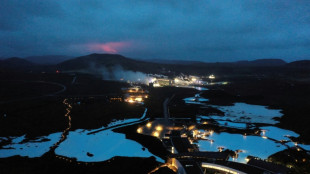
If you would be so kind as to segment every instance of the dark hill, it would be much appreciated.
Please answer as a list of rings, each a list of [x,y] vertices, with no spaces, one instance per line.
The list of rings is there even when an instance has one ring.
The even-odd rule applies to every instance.
[[[92,54],[90,55],[84,56],[69,60],[68,60],[57,65],[58,68],[63,71],[80,70],[84,70],[94,68],[99,68],[106,67],[108,68],[116,66],[122,66],[124,69],[129,70],[145,72],[150,72],[148,73],[157,72],[162,68],[162,65],[160,64],[153,63],[136,60],[124,57],[124,56],[113,54]]]
[[[14,58],[3,59],[5,60],[0,60],[0,67],[3,68],[9,68],[7,69],[16,68],[22,68],[34,66],[35,64],[26,60],[21,58],[13,57]]]
[[[34,56],[26,57],[25,59],[29,61],[37,64],[48,65],[54,65],[70,59],[72,58],[72,57],[60,55],[49,55],[45,56]]]
[[[298,61],[295,61],[287,64],[287,67],[298,68],[309,68],[310,70],[310,60],[302,60]]]

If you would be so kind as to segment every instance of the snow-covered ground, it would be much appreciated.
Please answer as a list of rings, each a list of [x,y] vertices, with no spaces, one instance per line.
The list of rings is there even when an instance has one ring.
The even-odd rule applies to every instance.
[[[56,154],[69,157],[75,157],[79,161],[91,162],[98,161],[104,161],[109,159],[115,156],[140,157],[148,157],[155,156],[146,149],[143,150],[143,146],[136,142],[128,139],[127,140],[124,134],[116,133],[110,130],[101,131],[95,134],[87,135],[90,131],[80,130],[82,129],[74,131],[70,131],[68,136],[66,140],[62,143],[60,145],[55,151]],[[163,162],[163,160],[157,157],[156,157],[158,161]],[[93,154],[93,157],[88,156],[87,153]]]
[[[30,141],[25,143],[21,142],[25,139],[25,135],[18,137],[9,137],[12,138],[12,143],[8,145],[1,147],[4,149],[0,149],[0,157],[3,158],[12,156],[17,155],[31,157],[39,157],[43,155],[45,153],[49,151],[50,147],[58,141],[61,137],[61,133],[54,133],[47,136],[41,137],[40,137],[35,141]],[[41,141],[43,140],[47,139],[46,140],[48,141]]]
[[[212,105],[212,107],[214,107],[220,110],[226,114],[224,115],[232,121],[239,122],[261,123],[274,124],[279,123],[272,118],[277,117],[282,117],[283,114],[282,114],[280,109],[270,109],[266,107],[268,106],[254,105],[243,103],[234,103],[234,105],[232,106],[222,106]]]
[[[243,150],[236,161],[245,163],[247,155],[255,156],[263,159],[267,159],[271,155],[277,152],[284,150],[288,147],[292,147],[296,145],[295,143],[291,141],[289,137],[298,137],[299,135],[292,131],[283,129],[273,126],[266,126],[264,127],[260,127],[261,130],[264,130],[261,136],[244,136],[240,134],[233,134],[225,132],[210,134],[211,135],[207,138],[214,141],[199,140],[198,144],[201,151],[218,151],[218,147],[225,147],[225,149],[236,150]],[[211,106],[218,109],[223,112],[224,112],[224,116],[217,115],[205,116],[197,116],[198,123],[202,119],[213,119],[218,122],[220,126],[240,128],[241,129],[245,129],[247,124],[245,123],[258,123],[275,124],[279,122],[273,119],[276,117],[282,117],[281,109],[271,109],[266,106],[248,104],[246,103],[236,103],[232,106],[209,105],[205,103],[201,103],[200,101],[195,101],[195,97],[184,98],[184,102],[191,104],[199,104],[203,106]],[[310,150],[310,145],[298,144],[298,146],[306,150]],[[279,143],[280,140],[284,140],[289,141],[284,144]],[[209,101],[206,98],[205,101]]]
[[[276,117],[281,117],[284,115],[280,112],[283,110],[279,109],[269,109],[267,106],[255,105],[244,103],[236,103],[235,102],[233,106],[228,106],[210,105],[204,102],[206,102],[210,100],[205,98],[200,97],[199,94],[195,94],[199,96],[199,97],[194,97],[184,98],[185,103],[190,104],[196,104],[204,106],[211,106],[225,113],[225,116],[215,116],[217,115],[211,116],[215,119],[217,119],[228,120],[234,122],[255,123],[260,123],[275,124],[279,122],[273,119]]]
[[[142,121],[145,117],[147,111],[146,109],[144,113],[140,119],[136,118],[120,120],[115,120],[106,127],[90,130],[79,129],[74,131],[70,131],[68,135],[66,140],[61,143],[55,150],[56,154],[69,157],[75,157],[79,161],[91,162],[92,161],[104,161],[109,159],[115,156],[138,157],[149,157],[154,155],[145,148],[140,144],[132,140],[126,139],[125,134],[117,133],[113,132],[110,128],[112,126],[118,126],[116,125],[125,126],[122,124],[134,124],[138,121]],[[34,141],[30,141],[24,144],[25,135],[18,137],[10,137],[12,144],[4,146],[0,150],[0,157],[8,157],[16,155],[32,157],[40,157],[49,150],[51,146],[58,142],[61,137],[62,133],[54,133],[44,137],[40,137]],[[155,156],[158,162],[164,162],[162,159]],[[0,137],[0,140],[7,140],[8,138],[4,137]],[[89,133],[98,131],[97,133],[89,134]]]

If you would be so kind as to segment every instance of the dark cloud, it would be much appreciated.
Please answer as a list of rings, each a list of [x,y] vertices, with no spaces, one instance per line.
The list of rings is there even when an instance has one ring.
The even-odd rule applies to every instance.
[[[223,1],[199,0],[195,1],[163,0],[154,1],[150,0],[145,1],[135,0],[68,0],[64,1],[46,0],[29,0],[25,1],[15,0],[2,0],[0,7],[0,57],[56,54],[75,55],[81,55],[90,53],[95,50],[89,48],[95,45],[97,52],[105,52],[111,50],[130,57],[145,58],[190,59],[209,61],[230,61],[244,59],[271,58],[282,58],[288,61],[299,59],[310,59],[310,3],[306,1],[259,0],[253,1],[229,0]]]

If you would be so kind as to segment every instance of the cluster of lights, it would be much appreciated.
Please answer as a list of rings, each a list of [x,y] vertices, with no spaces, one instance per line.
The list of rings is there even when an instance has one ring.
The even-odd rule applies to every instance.
[[[155,131],[152,132],[152,136],[159,137],[160,135],[160,133],[163,129],[164,128],[160,125],[159,125],[155,127]],[[152,123],[150,122],[149,121],[146,125],[146,126],[149,130],[152,126]],[[141,127],[140,126],[137,130],[137,133],[142,133],[143,132],[143,128]]]
[[[209,79],[215,79],[215,76],[213,74],[209,76]]]
[[[140,97],[129,97],[131,98],[124,100],[130,103],[132,103],[139,102],[137,103],[143,102],[143,97],[142,96],[138,96]],[[148,98],[147,94],[146,96],[143,96],[146,98]]]
[[[152,134],[152,135],[156,137],[159,137],[160,135],[160,133],[163,129],[163,127],[159,125],[155,127],[156,132],[155,130]]]

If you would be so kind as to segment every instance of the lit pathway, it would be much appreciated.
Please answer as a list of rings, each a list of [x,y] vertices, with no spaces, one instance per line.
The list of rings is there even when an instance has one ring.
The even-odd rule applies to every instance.
[[[67,116],[68,120],[68,126],[63,132],[61,136],[61,139],[51,147],[50,146],[50,151],[48,152],[53,152],[54,154],[55,149],[66,139],[70,129],[71,129],[71,115],[70,115],[72,107],[70,103],[68,103],[68,99],[64,99],[63,103],[66,107],[66,111],[67,111],[65,115],[66,118]]]

